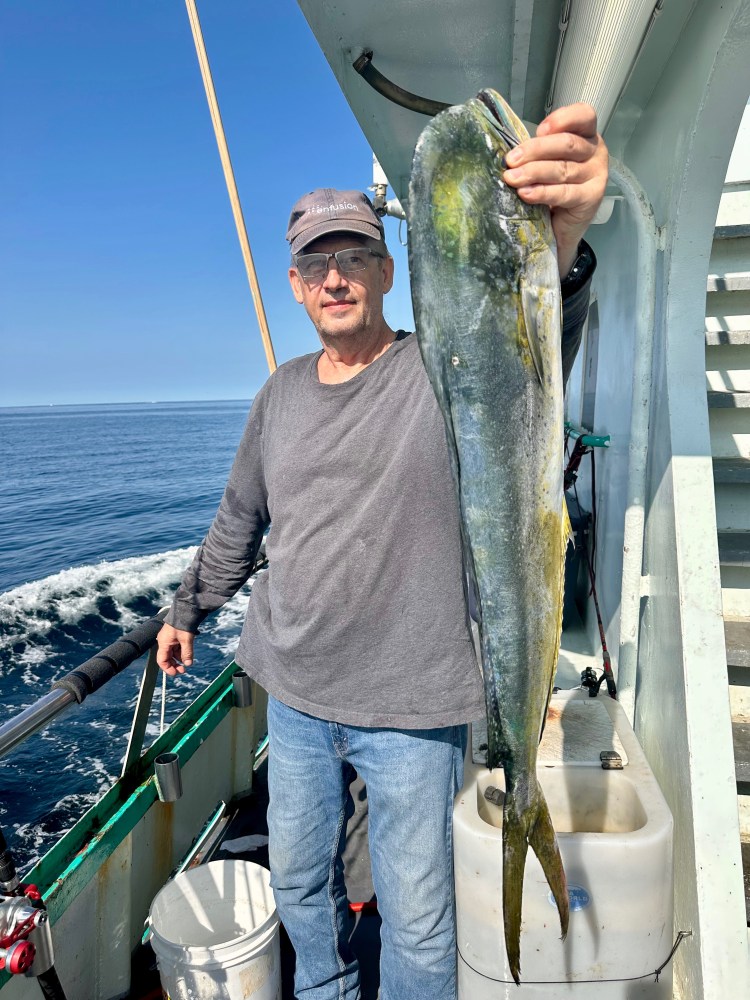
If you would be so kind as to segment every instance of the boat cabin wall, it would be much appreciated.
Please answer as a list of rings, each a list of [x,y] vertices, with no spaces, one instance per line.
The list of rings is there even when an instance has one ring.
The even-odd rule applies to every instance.
[[[598,597],[608,646],[616,669],[619,635],[623,545],[622,538],[626,507],[635,340],[634,318],[637,308],[637,236],[633,218],[624,202],[618,200],[607,224],[592,226],[586,236],[600,262],[592,283],[591,307],[583,338],[566,392],[566,419],[599,435],[611,435],[610,447],[595,452],[596,470],[597,553],[595,567]],[[592,510],[590,459],[585,457],[576,487],[581,506],[588,511]],[[584,621],[593,649],[601,649],[593,601],[589,601],[585,607]]]
[[[630,122],[613,121],[613,135],[629,135],[618,155],[638,180],[653,208],[663,250],[656,255],[656,301],[647,487],[644,498],[646,525],[640,609],[640,639],[632,690],[636,731],[675,817],[675,929],[693,932],[674,958],[676,996],[698,1000],[750,995],[747,931],[744,910],[724,641],[705,369],[706,282],[715,223],[730,155],[750,89],[750,2],[740,0],[722,4],[701,0],[693,6],[682,30],[640,108],[634,106],[636,87],[626,92],[618,114]],[[627,469],[626,386],[633,369],[631,321],[639,292],[635,286],[633,224],[627,207],[619,202],[609,223],[592,231],[591,240],[601,264],[595,281],[600,330],[595,432],[613,434],[613,446],[597,466],[597,489],[601,512],[598,561],[608,643],[614,645],[617,634],[617,569],[622,527],[623,472]],[[582,405],[580,387],[570,395],[569,406]]]

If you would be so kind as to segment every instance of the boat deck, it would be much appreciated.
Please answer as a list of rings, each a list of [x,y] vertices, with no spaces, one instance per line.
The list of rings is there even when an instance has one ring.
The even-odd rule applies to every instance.
[[[242,859],[269,867],[267,842],[257,844],[257,839],[267,838],[268,832],[266,816],[268,803],[267,762],[263,762],[255,774],[252,794],[234,804],[236,809],[223,834],[221,844],[211,856],[211,860]],[[367,790],[361,779],[357,776],[350,786],[349,814],[344,858],[346,884],[350,904],[373,903],[375,898],[371,874],[367,832],[368,826]],[[376,1000],[379,986],[380,918],[373,906],[351,912],[350,941],[360,964],[362,1000]],[[588,666],[601,666],[591,653],[591,643],[579,621],[564,631],[555,683],[561,690],[580,686],[581,672]],[[137,956],[131,1000],[142,1000],[158,996],[158,980],[153,953],[148,945]],[[281,927],[282,1000],[293,1000],[294,950]],[[250,837],[256,838],[256,846],[249,845],[243,850],[241,841]]]
[[[347,826],[347,837],[344,857],[347,892],[350,903],[371,903],[376,900],[372,882],[367,835],[367,794],[364,782],[357,776],[350,787],[349,816]],[[379,984],[380,918],[375,908],[367,908],[350,914],[351,921],[350,942],[360,964],[362,1000],[376,1000]],[[238,811],[227,828],[224,843],[255,834],[268,835],[266,813],[268,802],[265,763],[255,775],[254,792]],[[282,1000],[294,1000],[293,984],[295,961],[294,951],[282,927],[281,942],[282,976]],[[222,847],[214,856],[214,860],[243,859],[268,867],[267,844],[248,851],[231,852]]]
[[[211,860],[246,860],[269,868],[267,840],[268,830],[266,817],[268,803],[267,762],[255,774],[252,794],[235,803],[235,811],[226,827],[222,840],[222,845],[252,838],[256,840],[265,838],[266,842],[243,849],[220,847],[211,856]],[[348,897],[351,903],[372,903],[376,900],[372,883],[367,835],[367,795],[364,783],[358,776],[351,784],[346,846],[344,857]],[[376,1000],[379,986],[380,918],[375,907],[351,912],[350,942],[360,964],[362,1000]],[[134,960],[133,983],[130,1000],[153,1000],[161,995],[155,957],[148,944],[137,952]],[[282,976],[282,1000],[293,1000],[295,955],[282,924],[280,940]]]

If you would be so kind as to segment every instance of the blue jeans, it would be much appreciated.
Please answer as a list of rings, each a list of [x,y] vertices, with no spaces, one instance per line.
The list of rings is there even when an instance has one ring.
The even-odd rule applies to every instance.
[[[463,779],[463,759],[467,736],[467,726],[419,730],[376,729],[330,723],[299,712],[269,696],[268,708],[270,801],[268,815],[271,882],[279,913],[296,952],[295,996],[303,1000],[360,1000],[358,963],[348,943],[349,919],[342,860],[348,787],[356,770],[366,784],[369,808],[369,839],[373,880],[382,922],[380,1000],[456,1000],[456,953],[452,851],[452,806]]]

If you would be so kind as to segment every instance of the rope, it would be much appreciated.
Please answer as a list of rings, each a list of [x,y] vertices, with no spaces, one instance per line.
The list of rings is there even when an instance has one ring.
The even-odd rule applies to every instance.
[[[258,321],[269,370],[272,374],[277,367],[274,352],[241,206],[208,60],[197,10],[195,0],[185,0],[192,33],[220,156],[235,223]]]
[[[569,980],[565,981],[570,984],[584,984],[637,981],[653,977],[657,984],[661,973],[671,960],[682,942],[686,938],[692,936],[692,931],[679,931],[672,948],[665,960],[657,969],[651,972],[637,976],[609,979],[591,979],[587,980],[581,979]],[[473,967],[466,959],[458,946],[458,954],[467,966],[476,974],[492,982],[505,983],[510,981],[489,976]],[[522,980],[524,985],[550,985],[549,981]]]

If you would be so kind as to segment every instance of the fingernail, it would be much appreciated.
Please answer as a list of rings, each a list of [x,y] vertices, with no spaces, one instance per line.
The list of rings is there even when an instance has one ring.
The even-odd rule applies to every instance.
[[[510,151],[505,155],[504,160],[507,165],[511,166],[515,165],[520,162],[521,158],[521,154],[514,149]]]

